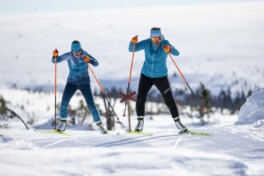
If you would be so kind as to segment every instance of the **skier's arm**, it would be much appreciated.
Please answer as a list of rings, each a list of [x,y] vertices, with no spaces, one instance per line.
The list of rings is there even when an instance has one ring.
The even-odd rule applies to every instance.
[[[133,37],[129,45],[129,51],[132,52],[133,52],[134,46],[135,44],[135,52],[139,51],[145,48],[145,40],[141,41],[137,43],[137,36],[135,37]]]
[[[171,45],[171,47],[172,49],[170,53],[175,56],[178,56],[179,55],[179,51],[175,48],[173,48],[175,47]]]
[[[60,56],[57,56],[57,63],[64,61],[62,60],[64,59]],[[52,62],[55,63],[55,57],[53,55],[52,60]]]
[[[170,53],[175,56],[178,56],[179,55],[179,51],[173,46],[168,42],[167,41],[168,45],[172,48],[171,49]]]
[[[99,64],[99,62],[92,56],[86,52],[84,51],[83,55],[84,57],[87,56],[89,57],[89,61],[88,62],[94,66],[98,66]]]
[[[52,62],[55,63],[55,57],[57,57],[57,63],[67,60],[68,60],[68,57],[69,53],[66,53],[60,56],[59,55],[55,56],[54,55],[53,53]]]

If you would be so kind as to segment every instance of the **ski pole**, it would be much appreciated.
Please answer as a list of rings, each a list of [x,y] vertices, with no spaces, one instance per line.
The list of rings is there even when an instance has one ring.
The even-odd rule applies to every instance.
[[[127,91],[126,98],[125,107],[123,117],[127,116],[125,115],[126,111],[126,108],[128,99],[127,99],[129,92],[130,83],[132,71],[133,63],[135,48],[135,43],[134,45],[132,57],[131,65],[129,78]]]
[[[57,57],[55,57],[55,128],[54,128],[56,131],[56,122],[57,124],[56,117],[56,92],[57,88],[56,90],[57,86]],[[58,48],[54,49],[57,50],[57,49]]]
[[[173,59],[170,53],[168,53],[168,54],[176,67],[181,75],[186,84],[190,90],[192,94],[195,98],[196,102],[198,103],[201,108],[202,111],[204,111],[204,108],[203,108],[198,100],[198,99],[189,85],[185,78],[181,72],[179,68]]]
[[[92,73],[100,88],[104,96],[108,102],[108,103],[110,106],[113,112],[117,119],[118,121],[119,119],[114,110],[114,109],[111,104],[107,96],[106,96],[104,91],[102,87],[94,73],[88,62],[87,63],[87,64]]]

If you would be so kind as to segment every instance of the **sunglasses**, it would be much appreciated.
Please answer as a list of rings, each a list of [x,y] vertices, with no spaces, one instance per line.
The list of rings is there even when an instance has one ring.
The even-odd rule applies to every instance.
[[[154,41],[160,41],[161,39],[161,37],[154,37],[156,38],[151,38],[153,42]]]
[[[78,53],[82,50],[72,50],[73,53]]]

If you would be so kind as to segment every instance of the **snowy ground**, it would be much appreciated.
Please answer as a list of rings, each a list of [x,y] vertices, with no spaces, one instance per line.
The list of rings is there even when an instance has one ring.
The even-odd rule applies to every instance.
[[[32,129],[28,131],[20,127],[13,127],[9,129],[0,129],[1,138],[0,149],[0,155],[1,159],[0,164],[1,175],[106,175],[145,175],[143,176],[163,175],[263,175],[264,171],[263,167],[264,157],[264,133],[263,128],[256,128],[252,126],[234,126],[233,123],[236,118],[235,116],[217,117],[213,117],[227,123],[223,126],[219,121],[212,125],[204,127],[200,127],[192,120],[183,117],[183,120],[190,129],[196,131],[209,132],[213,133],[213,136],[207,136],[179,135],[173,133],[176,131],[173,123],[169,116],[154,116],[154,120],[146,120],[145,131],[155,132],[153,136],[135,135],[115,135],[116,131],[108,135],[101,135],[97,131],[75,130],[68,130],[67,133],[71,134],[71,137],[55,134],[49,134],[37,132]],[[135,125],[135,118],[132,123]]]
[[[123,133],[127,130],[116,124],[116,131],[111,131],[109,135],[103,135],[96,131],[87,131],[87,127],[69,128],[66,132],[71,135],[70,137],[57,134],[43,133],[34,130],[52,130],[52,127],[47,123],[53,116],[53,110],[48,111],[46,106],[53,98],[52,94],[46,95],[18,90],[0,89],[7,100],[13,102],[9,106],[17,110],[22,117],[26,120],[28,115],[26,111],[30,112],[29,114],[35,113],[36,119],[36,124],[32,126],[30,130],[26,130],[20,121],[13,119],[8,122],[4,121],[0,121],[1,126],[0,131],[0,175],[67,175],[71,176],[82,175],[121,175],[141,175],[145,176],[162,175],[235,175],[264,175],[263,163],[264,159],[264,121],[260,118],[254,123],[241,123],[238,125],[234,125],[238,118],[238,115],[232,115],[216,113],[211,117],[210,124],[202,127],[197,119],[192,119],[182,115],[182,121],[188,126],[190,130],[196,131],[214,133],[210,136],[177,135],[177,131],[173,122],[169,115],[164,115],[154,116],[152,121],[148,116],[145,121],[145,132],[151,132],[155,134],[150,136],[144,135],[116,135],[117,131]],[[132,115],[132,127],[136,126],[136,116]],[[20,104],[26,104],[24,111],[19,111]],[[127,119],[121,116],[121,120],[127,127]],[[79,96],[75,96],[71,104],[78,101]],[[31,99],[35,97],[34,103],[25,101]],[[123,109],[123,105],[119,105],[118,109]],[[9,128],[4,128],[5,124]],[[123,113],[118,112],[119,115]]]

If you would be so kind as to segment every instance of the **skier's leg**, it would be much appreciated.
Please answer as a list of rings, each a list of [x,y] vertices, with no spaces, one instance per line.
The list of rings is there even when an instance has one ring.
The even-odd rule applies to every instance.
[[[61,119],[65,119],[66,121],[67,115],[67,109],[70,101],[72,97],[76,91],[77,89],[76,85],[72,84],[67,82],[67,83],[64,90],[62,99],[60,112],[61,116]]]
[[[139,82],[137,98],[136,103],[136,108],[137,116],[144,116],[145,114],[145,103],[147,95],[153,84],[151,80],[152,79],[145,76],[146,75],[141,74],[140,80]]]
[[[154,84],[158,89],[162,95],[163,98],[165,103],[169,109],[172,117],[174,120],[177,128],[181,131],[188,131],[187,127],[182,124],[179,117],[178,109],[174,100],[172,93],[170,84],[168,79],[167,76],[165,77],[157,78],[153,79]]]
[[[90,84],[85,84],[87,85],[80,85],[79,88],[83,95],[86,101],[88,107],[91,112],[95,122],[101,121],[101,119],[98,111],[94,102],[94,101],[91,90]]]
[[[173,97],[170,84],[168,79],[167,76],[166,77],[156,78],[153,79],[154,83],[154,84],[158,89],[162,95],[163,98],[165,103],[169,109],[172,117],[177,117],[179,116],[178,109],[176,105],[175,101]]]
[[[107,132],[107,130],[103,128],[103,127],[100,116],[99,111],[98,111],[94,102],[94,101],[91,90],[90,84],[85,84],[87,85],[80,85],[79,88],[83,95],[86,101],[88,107],[91,112],[95,122],[97,125],[98,129],[101,133],[106,134]]]
[[[145,76],[146,75],[141,74],[140,80],[139,82],[138,93],[136,103],[137,118],[138,122],[136,128],[135,126],[135,131],[142,131],[143,129],[144,123],[145,107],[145,103],[147,95],[153,84],[151,80],[152,79]]]
[[[62,99],[60,111],[61,123],[59,126],[58,130],[61,131],[65,131],[66,127],[66,123],[67,113],[68,105],[73,95],[76,91],[77,90],[76,85],[72,84],[67,82],[67,83],[64,90]]]

